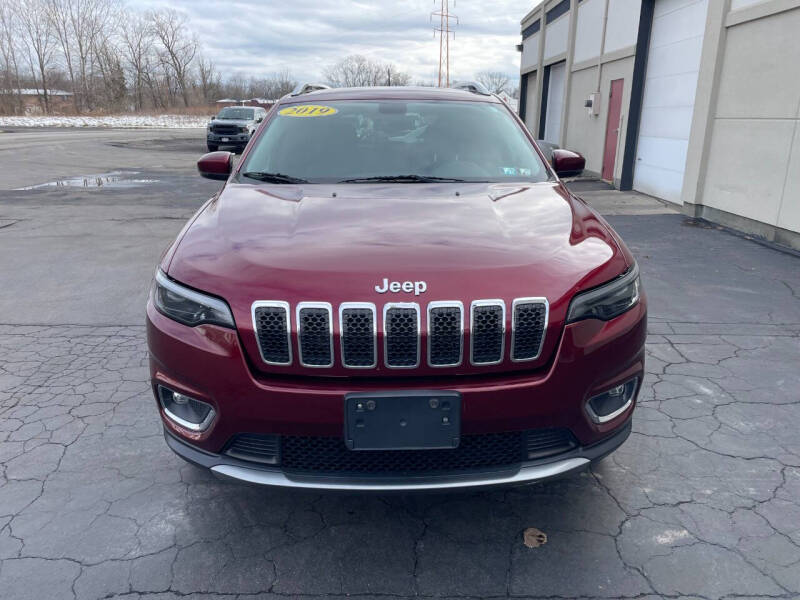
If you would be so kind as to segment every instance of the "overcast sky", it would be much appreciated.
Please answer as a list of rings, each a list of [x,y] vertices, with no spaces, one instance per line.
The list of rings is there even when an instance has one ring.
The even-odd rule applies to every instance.
[[[297,80],[320,80],[324,67],[349,54],[362,54],[373,59],[391,62],[412,76],[412,82],[423,81],[432,83],[436,73],[438,57],[438,38],[434,39],[429,13],[439,8],[439,0],[384,0],[370,2],[354,0],[321,1],[305,0],[239,0],[222,2],[217,0],[130,0],[130,5],[142,8],[170,6],[186,14],[200,37],[205,52],[223,73],[238,71],[246,75],[262,75],[288,68]],[[451,1],[451,13],[459,16],[455,37],[451,42],[451,78],[468,78],[483,70],[504,71],[517,80],[519,69],[519,55],[514,46],[520,42],[520,21],[539,0],[458,0],[454,8]]]

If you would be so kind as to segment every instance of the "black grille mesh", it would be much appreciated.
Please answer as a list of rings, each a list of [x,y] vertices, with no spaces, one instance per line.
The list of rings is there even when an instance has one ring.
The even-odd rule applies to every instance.
[[[273,363],[286,364],[290,362],[290,354],[287,329],[287,312],[285,308],[273,306],[258,307],[254,310],[257,337],[263,359]]]
[[[330,312],[327,308],[315,307],[305,307],[300,309],[298,320],[298,338],[302,364],[314,366],[332,366],[330,318]]]
[[[418,314],[415,308],[392,307],[387,310],[385,326],[386,346],[386,362],[389,367],[412,367],[418,364],[419,343],[418,330]]]
[[[239,133],[239,126],[231,125],[216,124],[212,126],[212,132],[220,134],[235,134]]]
[[[342,338],[342,359],[345,365],[351,367],[367,367],[374,366],[375,358],[374,315],[373,310],[366,308],[344,308],[342,312],[341,334]]]
[[[528,458],[531,460],[565,452],[577,447],[579,444],[569,429],[563,428],[550,428],[548,429],[530,430],[527,434],[526,447]]]
[[[234,458],[266,464],[278,464],[279,451],[280,445],[280,439],[278,435],[255,434],[240,434],[229,444],[225,453]]]
[[[516,360],[527,360],[536,358],[539,354],[544,333],[546,309],[544,303],[537,302],[531,303],[517,304],[514,309],[513,322],[514,332],[513,337],[512,358]]]
[[[522,461],[522,432],[513,432],[470,436],[463,436],[457,449],[429,450],[352,451],[347,448],[341,438],[325,437],[284,437],[282,441],[283,469],[318,473],[389,474],[454,471],[513,465]]]
[[[477,364],[498,362],[502,359],[504,334],[503,309],[498,305],[479,305],[472,308],[471,342],[472,354],[472,362]]]
[[[460,445],[457,449],[370,451],[350,451],[340,437],[292,436],[279,437],[267,434],[239,434],[229,444],[225,453],[238,459],[270,464],[280,464],[284,470],[311,474],[396,475],[415,473],[436,474],[500,467],[512,467],[524,461],[564,453],[579,445],[568,428],[548,428],[535,430],[462,436]]]
[[[547,304],[539,299],[524,298],[512,305],[512,331],[507,334],[504,306],[496,301],[475,301],[471,307],[468,335],[470,346],[468,358],[473,365],[495,365],[508,358],[518,361],[536,360],[541,354],[547,326]],[[290,344],[287,325],[289,321],[288,309],[276,301],[267,306],[259,306],[254,311],[257,342],[263,358],[268,364],[291,365],[293,352],[292,345],[296,343],[303,365],[313,367],[332,367],[334,363],[332,324],[332,309],[327,305],[301,302],[297,320],[297,339]],[[425,333],[427,362],[434,367],[457,366],[464,360],[464,321],[466,317],[458,303],[449,306],[442,302],[428,304]],[[420,314],[415,305],[387,304],[384,312],[383,343],[383,363],[392,368],[412,368],[420,365]],[[341,307],[341,362],[346,367],[372,368],[376,366],[377,350],[375,307],[346,302]],[[506,335],[510,336],[510,351],[505,355]]]
[[[429,326],[428,339],[430,364],[435,366],[454,365],[460,363],[462,350],[461,346],[462,342],[461,327],[462,320],[460,307],[456,306],[432,307],[429,312]]]

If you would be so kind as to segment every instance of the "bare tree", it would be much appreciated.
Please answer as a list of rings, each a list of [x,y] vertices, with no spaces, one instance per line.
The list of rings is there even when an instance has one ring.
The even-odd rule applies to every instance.
[[[127,94],[127,89],[124,68],[119,50],[110,36],[104,35],[95,40],[93,53],[102,83],[99,94],[102,100],[102,105],[107,109],[119,110],[124,107]]]
[[[59,106],[51,96],[51,89],[64,88],[73,91],[74,111],[144,109],[150,106],[163,110],[181,104],[188,107],[194,102],[209,102],[224,90],[234,89],[236,98],[261,97],[277,98],[290,90],[296,85],[288,70],[258,78],[234,77],[223,86],[219,73],[210,59],[199,54],[199,44],[185,17],[170,9],[141,13],[124,7],[121,0],[0,0],[0,111],[15,113],[24,109],[22,88],[36,88],[44,110],[49,113]]]
[[[398,71],[392,63],[383,63],[372,61],[362,55],[352,55],[344,58],[324,70],[324,77],[329,84],[335,87],[355,87],[396,85],[407,85],[411,78],[408,74]]]
[[[510,79],[508,75],[504,73],[496,71],[484,71],[477,74],[477,80],[487,88],[492,93],[508,92],[510,85]]]
[[[249,95],[249,89],[248,84],[244,76],[239,73],[235,73],[229,77],[226,82],[224,95],[230,98],[238,100],[244,99],[245,97]]]
[[[213,62],[205,57],[201,54],[198,58],[197,63],[197,68],[201,93],[205,104],[210,104],[212,93],[220,87],[220,78],[219,74],[216,70]]]
[[[267,77],[264,92],[264,97],[271,99],[277,99],[291,92],[297,86],[298,82],[292,76],[288,68],[272,74]]]
[[[379,85],[396,86],[405,86],[409,84],[411,77],[406,73],[398,71],[393,64],[388,64],[383,66],[386,76],[385,81]]]
[[[42,95],[45,113],[50,113],[50,103],[48,85],[48,72],[52,65],[56,43],[48,16],[48,8],[45,0],[22,0],[18,5],[18,11],[25,48],[27,54],[32,76],[37,86],[41,83]]]
[[[22,109],[20,93],[20,72],[18,58],[18,50],[19,24],[16,11],[12,10],[11,0],[0,0],[0,58],[2,59],[3,87],[6,93],[4,99],[9,104],[5,109],[13,114]]]
[[[54,34],[58,40],[61,52],[61,57],[67,69],[74,97],[76,111],[93,106],[95,68],[100,68],[98,52],[99,48],[109,46],[109,31],[114,30],[115,20],[118,15],[118,0],[46,0],[49,20]]]
[[[162,53],[162,62],[169,66],[182,96],[184,105],[188,107],[190,103],[188,84],[189,72],[197,51],[198,43],[196,37],[188,31],[186,18],[173,9],[165,9],[157,11],[151,11],[149,15],[155,37],[160,42]]]
[[[54,33],[60,45],[64,61],[70,81],[74,105],[76,112],[80,112],[79,97],[79,84],[76,79],[75,69],[73,67],[73,39],[70,18],[71,0],[49,0],[47,3],[47,10],[48,18]]]
[[[149,56],[145,58],[145,67],[143,72],[144,82],[147,88],[152,106],[158,108],[166,109],[169,101],[169,79],[170,75],[169,71],[164,72],[162,63]]]
[[[121,49],[133,88],[133,97],[136,110],[141,110],[144,106],[144,95],[149,65],[149,58],[152,47],[152,30],[146,20],[138,14],[129,15],[121,22],[120,31],[120,43]]]

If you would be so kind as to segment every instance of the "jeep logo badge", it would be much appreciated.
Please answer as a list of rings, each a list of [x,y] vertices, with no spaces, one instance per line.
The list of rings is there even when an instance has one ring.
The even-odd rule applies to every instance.
[[[376,292],[382,294],[389,292],[397,293],[398,292],[413,293],[416,297],[427,290],[427,283],[424,281],[406,281],[402,282],[396,281],[390,281],[386,278],[383,278],[382,285],[373,286]]]

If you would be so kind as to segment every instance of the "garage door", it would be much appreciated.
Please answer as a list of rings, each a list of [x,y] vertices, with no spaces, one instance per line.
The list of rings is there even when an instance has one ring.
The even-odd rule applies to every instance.
[[[560,62],[549,67],[549,77],[547,91],[547,101],[545,121],[544,138],[547,141],[556,144],[560,144],[561,119],[564,103],[565,67],[565,62]]]
[[[534,125],[535,127],[536,118],[538,113],[537,108],[537,73],[534,71],[524,75],[526,82],[525,88],[526,92],[525,104],[526,108],[525,113],[525,122],[531,132],[535,131]]]
[[[633,184],[634,189],[675,203],[681,203],[681,194],[704,35],[708,0],[656,0],[650,41]]]

